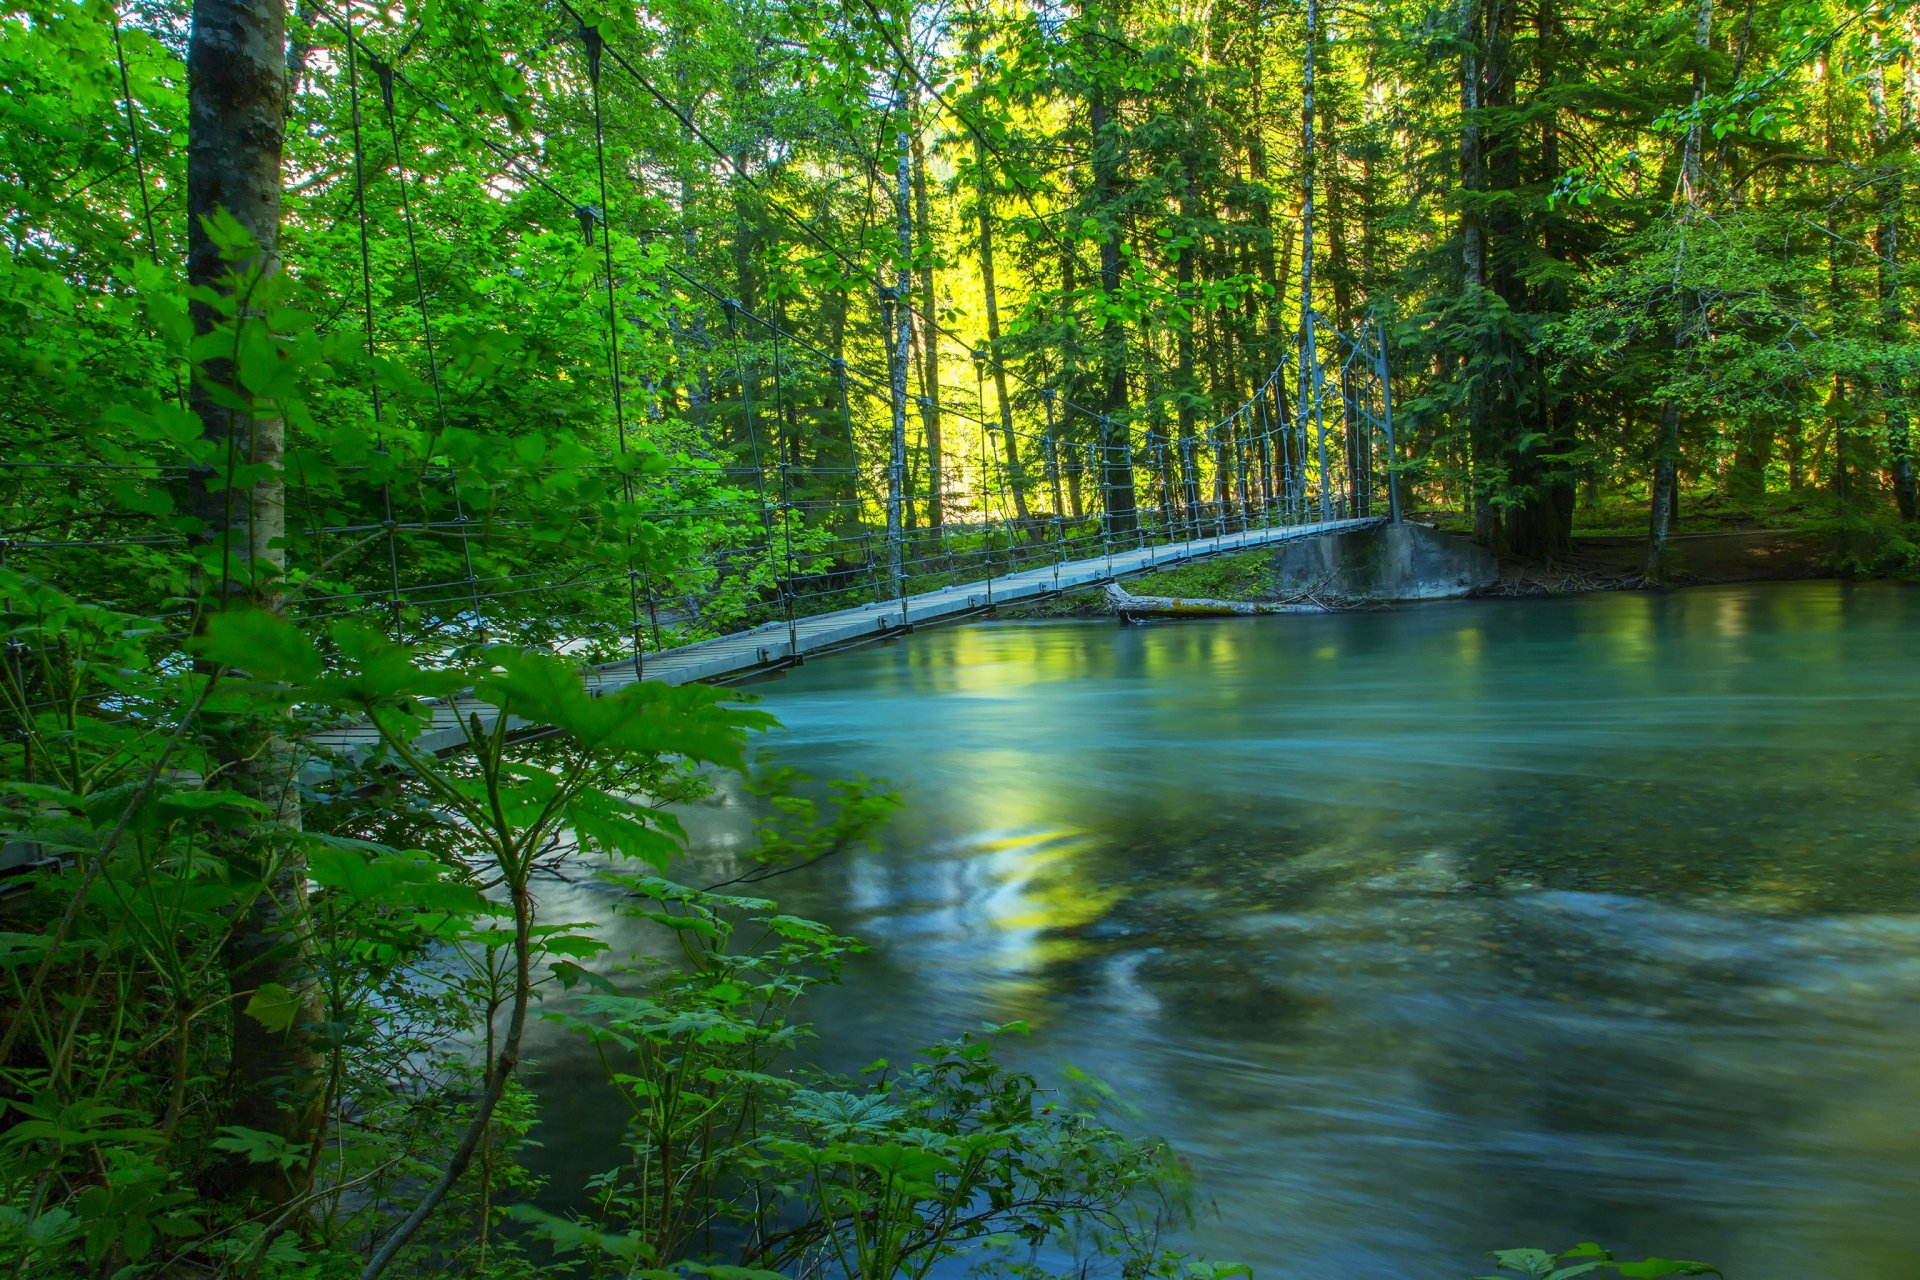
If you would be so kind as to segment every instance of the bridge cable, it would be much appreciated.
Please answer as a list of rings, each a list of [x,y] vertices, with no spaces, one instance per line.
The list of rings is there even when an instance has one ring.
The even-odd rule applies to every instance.
[[[401,639],[402,594],[399,577],[398,531],[391,494],[391,456],[384,441],[383,404],[377,361],[376,330],[371,281],[371,262],[357,59],[349,12],[347,63],[356,209],[370,397],[375,433],[375,453],[381,460],[380,493],[389,575],[389,633],[395,641]]]
[[[617,303],[612,246],[613,236],[605,156],[601,82],[602,39],[598,28],[581,23],[579,33],[586,51],[591,92],[596,166],[600,204],[597,215],[603,230],[601,238],[608,326],[609,362],[620,464],[625,560],[624,568],[628,591],[633,668],[636,680],[644,680],[642,621],[639,599],[639,571],[636,566],[635,527],[638,517],[624,408],[624,391],[621,366],[621,328]],[[592,241],[593,211],[581,211],[581,223],[590,245]]]
[[[421,321],[424,353],[434,399],[438,437],[446,439],[450,428],[426,291],[410,191],[398,131],[393,88],[394,70],[390,64],[369,55],[368,60],[379,83],[393,156],[393,171],[399,187],[403,225],[414,286],[416,309]],[[449,478],[466,585],[479,637],[484,641],[487,627],[473,558],[472,541],[458,471],[449,457]],[[433,451],[430,447],[422,452],[421,466],[428,465]]]

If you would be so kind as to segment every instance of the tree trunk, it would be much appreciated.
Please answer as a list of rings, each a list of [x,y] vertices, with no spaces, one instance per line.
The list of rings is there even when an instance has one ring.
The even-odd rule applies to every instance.
[[[1481,17],[1477,0],[1461,0],[1460,140],[1462,277],[1461,294],[1470,338],[1463,353],[1462,372],[1466,385],[1468,424],[1468,488],[1475,540],[1485,547],[1494,547],[1498,533],[1489,487],[1494,448],[1490,430],[1485,342],[1481,335],[1485,320],[1485,236],[1479,199],[1484,186],[1484,168],[1481,147],[1481,81],[1479,52]]]
[[[1533,441],[1522,428],[1509,446],[1514,483],[1503,521],[1504,548],[1509,554],[1545,561],[1570,551],[1576,500],[1575,475],[1564,459],[1579,449],[1556,381],[1538,352],[1526,351],[1518,363],[1524,379],[1508,379],[1515,425],[1530,417],[1535,427]],[[1553,189],[1563,176],[1560,154],[1561,133],[1555,94],[1559,88],[1558,59],[1563,28],[1555,0],[1539,0],[1535,14],[1538,87],[1529,106],[1540,114],[1538,165],[1532,175],[1535,189]],[[1554,273],[1542,273],[1539,282],[1527,283],[1523,265],[1508,255],[1495,287],[1516,311],[1523,307],[1536,317],[1563,315],[1570,307],[1567,287]],[[1562,217],[1550,209],[1539,214],[1539,255],[1549,263],[1569,260]],[[1497,184],[1505,192],[1521,185],[1519,148],[1513,146],[1493,168],[1505,178]],[[1504,230],[1518,244],[1527,236],[1525,216],[1510,219]],[[1512,99],[1511,76],[1502,76],[1502,96]],[[1516,18],[1511,4],[1503,7],[1508,25]]]
[[[1303,97],[1301,119],[1301,247],[1299,377],[1297,405],[1299,438],[1304,445],[1310,423],[1316,431],[1320,520],[1332,519],[1324,419],[1317,409],[1316,337],[1313,304],[1315,160],[1315,47],[1319,39],[1318,0],[1306,0],[1306,30],[1303,58]]]
[[[293,744],[259,720],[210,721],[218,769],[210,784],[229,786],[262,802],[271,816],[229,836],[226,845],[237,883],[258,882],[261,890],[236,921],[224,954],[232,992],[232,1098],[227,1122],[274,1134],[300,1152],[312,1150],[325,1104],[322,1060],[310,1036],[321,1015],[305,907],[306,867],[297,845],[287,838],[300,827]],[[196,0],[192,8],[188,53],[189,136],[187,190],[189,287],[234,299],[231,319],[214,303],[197,299],[191,305],[196,333],[266,325],[265,309],[252,295],[281,271],[278,244],[287,75],[283,0]],[[233,607],[281,608],[285,554],[284,423],[277,405],[250,412],[229,407],[242,392],[233,363],[212,358],[198,369],[190,399],[210,453],[246,470],[252,479],[229,488],[230,471],[194,470],[190,480],[191,505],[216,553],[218,579],[208,583],[211,610]],[[237,1166],[234,1174],[272,1204],[291,1204],[305,1194],[313,1173],[304,1159],[288,1170],[269,1163]],[[273,983],[292,995],[291,1026],[276,1019],[277,1030],[248,1010],[256,994]],[[207,221],[227,214],[251,236],[254,248],[225,251]],[[285,1012],[288,998],[276,995],[271,1002]]]
[[[1879,310],[1878,337],[1883,350],[1894,350],[1904,341],[1905,321],[1899,263],[1899,231],[1904,193],[1900,169],[1892,147],[1880,34],[1876,29],[1870,34],[1874,56],[1870,61],[1868,77],[1872,138],[1875,156],[1874,183],[1878,217],[1876,233],[1876,262]],[[1903,378],[1891,361],[1882,359],[1876,374],[1876,393],[1882,407],[1892,483],[1898,511],[1904,520],[1913,521],[1920,513],[1916,506],[1916,478]]]
[[[1092,143],[1093,196],[1097,216],[1103,224],[1100,248],[1100,283],[1107,306],[1101,327],[1101,355],[1104,372],[1103,412],[1099,427],[1099,468],[1107,533],[1132,533],[1137,523],[1133,474],[1127,439],[1128,395],[1125,327],[1116,316],[1121,281],[1121,257],[1119,93],[1103,71],[1095,71],[1089,95],[1089,120]],[[1083,18],[1095,18],[1091,3],[1083,6]]]
[[[1331,607],[1321,603],[1269,601],[1230,601],[1217,599],[1147,596],[1132,595],[1117,583],[1109,583],[1104,590],[1104,602],[1108,610],[1125,619],[1137,617],[1214,617],[1286,614],[1315,614],[1331,612]]]
[[[1704,54],[1710,48],[1712,0],[1697,0],[1694,44],[1697,54],[1692,87],[1693,120],[1685,136],[1680,176],[1679,209],[1679,243],[1676,248],[1675,284],[1679,287],[1679,313],[1673,333],[1674,377],[1689,356],[1699,321],[1700,299],[1683,282],[1688,230],[1700,211],[1703,198],[1703,126],[1699,116],[1706,89]],[[1682,408],[1678,396],[1670,394],[1663,410],[1657,446],[1651,498],[1647,574],[1657,581],[1664,576],[1665,547],[1672,525],[1677,519],[1680,431]]]
[[[894,195],[898,258],[893,285],[882,288],[883,319],[891,325],[889,366],[892,417],[888,468],[887,525],[892,596],[899,599],[905,592],[905,563],[903,553],[903,508],[907,480],[906,449],[907,380],[912,354],[911,294],[912,244],[911,176],[911,110],[908,97],[903,93],[898,104],[901,120],[897,135],[897,169]]]
[[[940,392],[939,334],[933,262],[930,253],[919,270],[920,309],[923,320],[920,331],[922,358],[922,414],[927,453],[927,523],[930,530],[937,532],[944,522],[944,467]],[[912,152],[915,206],[923,238],[931,239],[931,214],[924,141],[917,132],[913,136]]]
[[[1039,525],[1031,519],[1027,495],[1027,482],[1016,438],[1004,358],[997,292],[990,172],[984,143],[977,135],[974,140],[977,186],[977,217],[982,290],[984,297],[987,332],[987,347],[991,360],[1006,471],[1018,526],[1037,542],[1042,536]]]

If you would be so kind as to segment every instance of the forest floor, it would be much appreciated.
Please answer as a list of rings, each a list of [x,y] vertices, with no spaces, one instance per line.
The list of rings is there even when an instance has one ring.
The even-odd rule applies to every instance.
[[[1731,531],[1678,533],[1669,538],[1670,586],[1684,586],[1742,582],[1797,580],[1833,576],[1831,537],[1814,531],[1790,529],[1753,529]],[[1644,535],[1608,534],[1595,536],[1575,536],[1573,551],[1548,561],[1502,560],[1500,585],[1483,594],[1546,595],[1645,587],[1647,543]]]

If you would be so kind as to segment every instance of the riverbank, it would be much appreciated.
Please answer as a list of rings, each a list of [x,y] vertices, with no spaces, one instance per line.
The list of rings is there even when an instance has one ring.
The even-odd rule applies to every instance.
[[[1806,529],[1742,529],[1675,534],[1669,543],[1672,566],[1671,587],[1811,580],[1836,577],[1834,540],[1830,534]],[[1576,537],[1573,552],[1549,562],[1503,559],[1498,580],[1473,594],[1481,596],[1550,596],[1646,588],[1645,567],[1646,542],[1643,536],[1613,533]],[[1216,557],[1128,579],[1127,589],[1134,594],[1233,601],[1260,601],[1292,596],[1277,586],[1270,550]],[[997,610],[998,617],[1012,619],[1082,618],[1108,616],[1112,611],[1101,590],[1091,588]]]
[[[1669,539],[1670,587],[1820,579],[1834,576],[1832,538],[1810,531],[1790,529],[1748,529],[1675,534]],[[1585,592],[1645,588],[1647,543],[1644,534],[1576,537],[1573,551],[1552,561],[1502,560],[1499,583],[1481,594],[1495,595],[1561,595]]]

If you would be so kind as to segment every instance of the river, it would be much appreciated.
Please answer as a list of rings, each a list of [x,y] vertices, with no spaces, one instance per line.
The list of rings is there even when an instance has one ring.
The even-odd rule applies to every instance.
[[[1043,1073],[1069,1061],[1118,1088],[1196,1168],[1211,1202],[1190,1243],[1273,1276],[1337,1280],[1455,1280],[1480,1271],[1487,1248],[1597,1240],[1625,1251],[1710,1259],[1739,1280],[1912,1280],[1920,1271],[1912,1218],[1920,1203],[1920,592],[1894,586],[1802,583],[1119,628],[1109,622],[990,622],[937,630],[813,663],[755,689],[783,723],[765,753],[822,777],[861,773],[892,779],[907,807],[880,847],[780,880],[784,908],[825,919],[875,946],[807,1009],[831,1064],[851,1068],[987,1021],[1032,1024],[1010,1053]],[[562,1186],[613,1161],[603,1145],[613,1113],[580,1049],[543,1038],[541,1168]],[[724,867],[749,815],[725,795],[691,814],[703,863]],[[561,889],[548,918],[595,909],[586,889]]]

